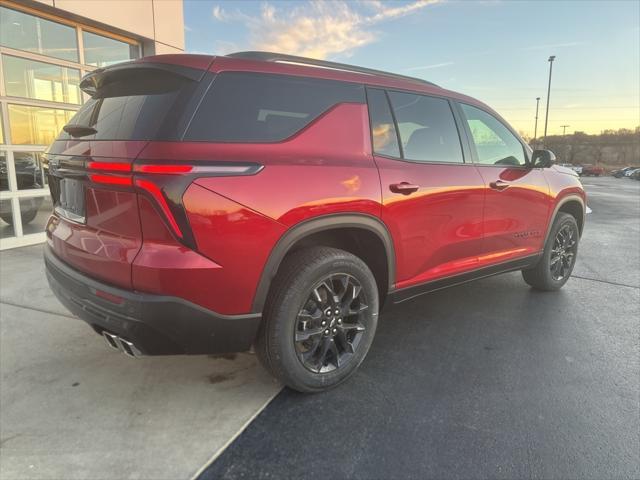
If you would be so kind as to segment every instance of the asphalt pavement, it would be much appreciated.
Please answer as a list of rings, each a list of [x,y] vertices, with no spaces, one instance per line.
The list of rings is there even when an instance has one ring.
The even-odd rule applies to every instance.
[[[356,376],[341,386],[324,394],[302,395],[285,388],[227,450],[201,474],[200,479],[271,478],[405,478],[472,479],[523,478],[640,479],[640,330],[640,181],[609,178],[584,178],[592,213],[588,216],[573,277],[560,292],[542,293],[528,288],[517,271],[427,295],[384,311],[372,349]]]

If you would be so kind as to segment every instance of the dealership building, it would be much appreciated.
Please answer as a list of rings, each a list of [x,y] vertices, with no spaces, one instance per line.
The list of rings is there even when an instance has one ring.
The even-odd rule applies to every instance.
[[[79,88],[80,78],[93,69],[154,54],[179,53],[184,52],[183,0],[56,0],[10,1],[0,0],[0,250],[45,241],[44,227],[52,208],[48,187],[41,160],[42,153],[87,97]]]

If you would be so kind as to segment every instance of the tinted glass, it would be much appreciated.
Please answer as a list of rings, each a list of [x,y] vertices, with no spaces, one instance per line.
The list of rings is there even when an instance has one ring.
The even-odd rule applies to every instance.
[[[82,31],[83,38],[84,58],[85,64],[95,66],[102,67],[138,58],[138,46],[99,35],[90,32]]]
[[[493,116],[477,108],[465,104],[461,104],[462,109],[466,117],[473,139],[477,152],[479,164],[522,166],[526,164],[526,159],[523,146],[513,133],[503,124]]]
[[[45,196],[26,198],[20,198],[19,202],[22,225],[24,235],[35,233],[44,232],[47,221],[53,210],[53,204],[50,195]]]
[[[124,74],[117,80],[110,83],[98,92],[84,104],[70,122],[69,126],[91,127],[97,131],[93,134],[76,133],[77,138],[88,140],[153,140],[172,113],[177,114],[190,98],[190,90],[196,83],[171,74],[154,71],[145,71],[133,70]],[[58,138],[63,139],[70,139],[75,137],[63,131]],[[176,133],[174,128],[171,133]]]
[[[29,60],[11,56],[3,55],[2,60],[6,92],[7,96],[12,96],[49,101],[78,104],[82,103],[79,86],[80,74],[79,70],[67,68],[46,63]]]
[[[4,46],[16,49],[28,51],[70,61],[78,62],[78,50],[76,32],[75,28],[4,7],[0,7],[0,43]]]
[[[47,178],[42,165],[42,153],[38,152],[19,152],[17,151],[13,153],[17,185],[18,190],[36,189],[45,188],[47,185]]]
[[[334,105],[345,102],[364,103],[364,87],[360,85],[299,77],[249,73],[222,73],[217,77],[198,110],[184,139],[199,141],[240,142],[274,142],[284,140],[300,130]]]
[[[8,104],[9,122],[9,128],[11,135],[11,140],[13,144],[21,144],[48,145],[54,140],[63,127],[71,118],[75,112],[69,110]]]
[[[0,151],[0,191],[5,191],[9,190],[8,176],[7,159],[7,153],[4,151]]]
[[[385,92],[383,90],[371,89],[367,89],[368,104],[373,144],[373,149],[375,153],[394,157],[400,157],[399,145],[395,127]]]
[[[399,92],[388,92],[397,122],[405,158],[418,161],[445,162],[463,162],[463,155],[460,141],[454,118],[448,101],[444,99]]]

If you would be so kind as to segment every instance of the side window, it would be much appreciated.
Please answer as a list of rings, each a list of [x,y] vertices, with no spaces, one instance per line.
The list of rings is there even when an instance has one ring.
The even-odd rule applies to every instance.
[[[460,140],[453,115],[448,101],[440,98],[397,92],[389,92],[389,96],[398,126],[404,157],[409,160],[439,162],[460,163],[464,162]]]
[[[513,133],[501,122],[493,116],[482,110],[466,104],[460,104],[464,113],[472,135],[480,164],[490,165],[523,166],[527,164],[523,146]]]
[[[375,153],[395,157],[400,157],[400,153],[397,134],[388,101],[384,91],[376,89],[367,89],[368,105],[373,143],[373,149]]]
[[[274,142],[281,141],[296,133],[334,105],[347,102],[356,103],[365,103],[364,87],[360,85],[327,80],[280,75],[240,72],[226,72],[218,75],[204,98],[185,135],[184,140],[219,142]]]

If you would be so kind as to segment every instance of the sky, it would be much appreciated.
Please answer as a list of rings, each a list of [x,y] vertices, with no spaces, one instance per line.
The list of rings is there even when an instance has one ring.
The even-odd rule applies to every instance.
[[[184,0],[186,48],[187,52],[223,55],[234,51],[259,50],[307,56],[364,66],[427,79],[441,86],[482,100],[500,113],[521,133],[533,137],[536,97],[541,97],[537,136],[543,130],[550,55],[555,55],[550,99],[548,135],[561,134],[566,124],[566,132],[600,133],[604,129],[634,128],[640,124],[640,0],[607,1],[429,0],[387,1],[343,0],[313,1],[248,1]]]

